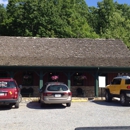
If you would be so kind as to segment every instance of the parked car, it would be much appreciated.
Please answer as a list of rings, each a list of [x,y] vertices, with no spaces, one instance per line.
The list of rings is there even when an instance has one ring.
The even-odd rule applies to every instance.
[[[119,77],[115,77],[112,81],[111,84],[107,85],[105,89],[105,98],[107,102],[113,101],[112,100],[112,98],[115,97],[119,97],[120,99],[121,106],[122,105],[128,105],[130,101],[130,76],[117,76]]]
[[[15,108],[19,108],[19,104],[22,99],[22,97],[20,93],[20,87],[18,87],[17,82],[12,78],[0,78],[0,105],[8,105],[11,109],[14,104]]]
[[[70,90],[66,84],[59,82],[47,82],[40,90],[40,99],[41,107],[42,107],[46,104],[67,104],[65,105],[69,107],[71,106],[72,94]]]

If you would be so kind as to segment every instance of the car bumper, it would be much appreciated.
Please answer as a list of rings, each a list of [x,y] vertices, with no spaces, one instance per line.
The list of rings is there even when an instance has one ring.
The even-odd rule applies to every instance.
[[[2,105],[7,104],[7,105],[10,104],[14,104],[18,102],[18,100],[16,99],[9,99],[11,100],[7,99],[3,99],[5,100],[0,100],[0,105],[4,104]]]
[[[71,96],[70,98],[64,99],[57,99],[45,98],[42,100],[41,101],[46,104],[61,104],[70,103],[72,100]]]

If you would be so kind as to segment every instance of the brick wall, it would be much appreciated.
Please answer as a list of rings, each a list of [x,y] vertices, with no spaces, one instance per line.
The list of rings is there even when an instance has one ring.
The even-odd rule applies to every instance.
[[[81,88],[83,90],[84,94],[84,95],[81,96],[84,97],[95,97],[95,93],[94,86],[71,86],[72,95],[73,97],[77,97],[78,96],[76,90],[77,88]],[[39,86],[34,86],[30,88],[32,88],[33,88],[34,91],[33,96],[34,97],[39,97]],[[104,89],[102,88],[103,89],[99,88],[98,90],[98,94],[100,97],[104,96]],[[25,86],[22,88],[29,88],[28,86],[26,87]]]
[[[95,97],[95,91],[94,86],[71,86],[72,95],[73,97],[77,97],[78,96],[76,90],[78,89],[76,88],[81,88],[83,90],[84,94],[84,95],[81,96],[84,97]],[[99,97],[103,97],[104,95],[104,88],[98,88],[98,95]]]
[[[94,91],[94,86],[71,86],[72,95],[73,97],[77,97],[78,96],[76,90],[78,89],[76,88],[81,88],[83,90],[84,94],[83,96],[86,97],[94,97],[95,96]]]

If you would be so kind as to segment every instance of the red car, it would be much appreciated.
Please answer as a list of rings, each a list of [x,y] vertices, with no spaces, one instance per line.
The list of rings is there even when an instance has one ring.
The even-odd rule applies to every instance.
[[[19,104],[21,100],[22,96],[21,98],[20,90],[20,86],[19,88],[16,82],[13,78],[0,78],[0,105],[8,105],[11,109],[14,104],[15,108],[19,108]]]

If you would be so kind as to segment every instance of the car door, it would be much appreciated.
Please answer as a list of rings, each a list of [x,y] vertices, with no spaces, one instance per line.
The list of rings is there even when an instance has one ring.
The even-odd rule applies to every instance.
[[[112,94],[118,95],[120,92],[121,82],[121,78],[117,78],[116,80],[115,78],[114,87],[114,93]]]
[[[110,85],[109,87],[110,89],[110,93],[113,94],[117,94],[118,92],[118,88],[120,87],[121,79],[117,78],[113,79],[113,80]]]

